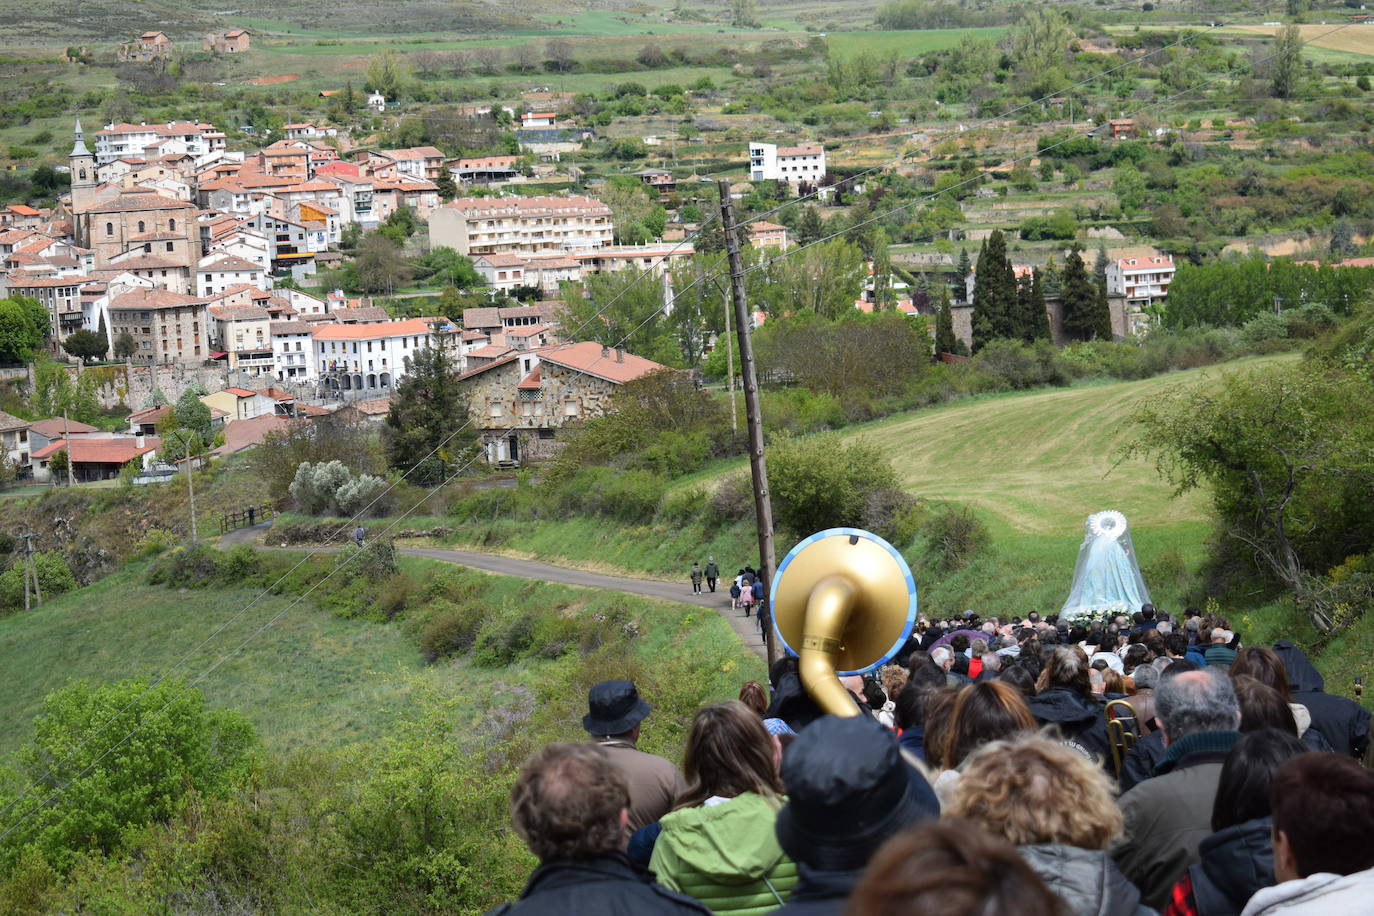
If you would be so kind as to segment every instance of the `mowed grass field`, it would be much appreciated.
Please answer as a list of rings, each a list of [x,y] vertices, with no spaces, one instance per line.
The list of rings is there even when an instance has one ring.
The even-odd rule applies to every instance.
[[[1120,451],[1136,433],[1127,420],[1137,405],[1181,386],[1206,385],[1226,373],[1247,372],[1285,357],[1244,360],[1132,382],[1115,382],[997,397],[930,410],[868,426],[850,435],[877,445],[890,455],[904,487],[920,497],[971,503],[1015,531],[1033,534],[1078,534],[1086,516],[1101,509],[1118,509],[1140,528],[1206,519],[1206,495],[1197,492],[1176,498],[1148,460],[1120,461]]]

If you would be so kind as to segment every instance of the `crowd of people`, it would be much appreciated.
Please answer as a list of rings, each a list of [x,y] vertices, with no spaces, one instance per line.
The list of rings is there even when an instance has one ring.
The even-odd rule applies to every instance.
[[[548,745],[525,764],[511,793],[513,826],[540,861],[519,900],[493,910],[510,916],[676,914],[895,916],[899,914],[1069,916],[1341,916],[1374,913],[1374,773],[1360,765],[1370,740],[1370,713],[1354,701],[1325,692],[1322,677],[1295,645],[1245,646],[1224,620],[1188,611],[1178,621],[1148,605],[1135,614],[1079,625],[1048,618],[921,621],[894,662],[871,674],[841,678],[856,705],[852,716],[825,715],[802,687],[795,657],[773,664],[767,686],[748,681],[735,700],[701,708],[691,723],[680,766],[636,748],[651,707],[628,680],[592,687],[583,723],[589,742]]]

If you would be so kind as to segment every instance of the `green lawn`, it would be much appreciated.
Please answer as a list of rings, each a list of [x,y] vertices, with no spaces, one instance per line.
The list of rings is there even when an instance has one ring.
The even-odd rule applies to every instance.
[[[827,39],[832,52],[849,55],[866,49],[880,55],[894,49],[907,57],[955,47],[965,35],[996,41],[1007,31],[1001,27],[983,28],[915,30],[869,30],[828,33]]]
[[[575,651],[556,659],[529,658],[502,668],[481,668],[464,656],[425,667],[405,616],[391,625],[336,617],[307,599],[298,602],[258,635],[252,635],[293,601],[289,596],[268,596],[232,623],[228,622],[259,595],[258,589],[173,590],[145,584],[146,563],[136,563],[92,586],[51,601],[36,610],[0,619],[0,670],[6,703],[0,705],[0,757],[26,740],[43,697],[72,679],[100,682],[165,673],[205,640],[212,641],[170,673],[191,680],[247,640],[246,647],[198,684],[213,706],[236,709],[250,718],[270,750],[336,747],[390,734],[398,715],[423,693],[442,693],[462,721],[475,723],[488,709],[500,706],[508,692],[550,683],[581,663]],[[761,661],[742,645],[721,617],[696,607],[460,570],[449,564],[407,557],[401,564],[417,591],[438,574],[461,579],[460,589],[497,615],[520,609],[531,616],[620,615],[636,622],[635,663],[657,671],[674,655],[711,660],[711,670],[694,672],[695,687],[731,697],[741,680],[764,676]],[[682,728],[666,729],[656,741],[680,741]]]

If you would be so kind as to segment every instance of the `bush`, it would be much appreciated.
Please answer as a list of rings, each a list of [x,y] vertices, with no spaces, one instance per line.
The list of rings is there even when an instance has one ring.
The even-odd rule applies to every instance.
[[[440,602],[421,631],[419,638],[419,645],[425,662],[430,665],[443,658],[466,652],[473,647],[484,617],[483,608],[479,605],[469,603],[460,605],[449,602]]]
[[[862,442],[845,443],[836,436],[826,435],[803,440],[785,440],[774,445],[769,458],[769,475],[775,518],[779,525],[800,538],[831,527],[859,527],[864,525],[867,502],[880,491],[897,488],[897,477],[885,454],[875,447]]]
[[[33,563],[43,601],[77,588],[78,584],[61,551],[42,551],[34,554]],[[22,609],[24,605],[24,562],[22,557],[16,557],[16,563],[0,575],[0,612]]]
[[[386,490],[386,481],[374,475],[360,474],[355,478],[351,470],[338,459],[320,463],[301,462],[288,489],[293,503],[301,512],[310,515],[340,515],[347,516],[384,514],[386,508],[385,501],[373,502]]]
[[[989,545],[992,536],[985,523],[966,508],[947,508],[937,513],[926,523],[925,532],[929,551],[934,554],[935,565],[948,573],[962,568]]]
[[[211,548],[198,544],[191,546],[179,546],[168,552],[153,565],[148,574],[148,583],[156,585],[164,585],[170,588],[205,588],[220,581],[222,555]]]
[[[1253,345],[1273,340],[1286,339],[1288,335],[1288,324],[1280,314],[1262,313],[1248,321],[1240,328],[1240,335],[1243,341]]]
[[[1049,385],[1061,385],[1067,382],[1066,374],[1059,362],[1059,353],[1049,341],[1038,341],[1033,345],[1011,340],[994,340],[982,348],[973,360],[975,368],[990,377],[999,388],[1016,390]]]
[[[749,472],[731,474],[723,477],[708,499],[708,520],[720,524],[726,524],[750,518],[754,515],[754,504],[752,478]]]

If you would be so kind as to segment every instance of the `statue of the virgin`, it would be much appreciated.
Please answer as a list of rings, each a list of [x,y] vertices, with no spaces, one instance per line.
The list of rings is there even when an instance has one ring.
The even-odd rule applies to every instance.
[[[1086,522],[1086,534],[1078,555],[1070,594],[1060,614],[1067,620],[1086,617],[1097,617],[1110,613],[1132,614],[1151,601],[1142,578],[1125,516],[1116,510],[1105,510],[1089,516]]]

